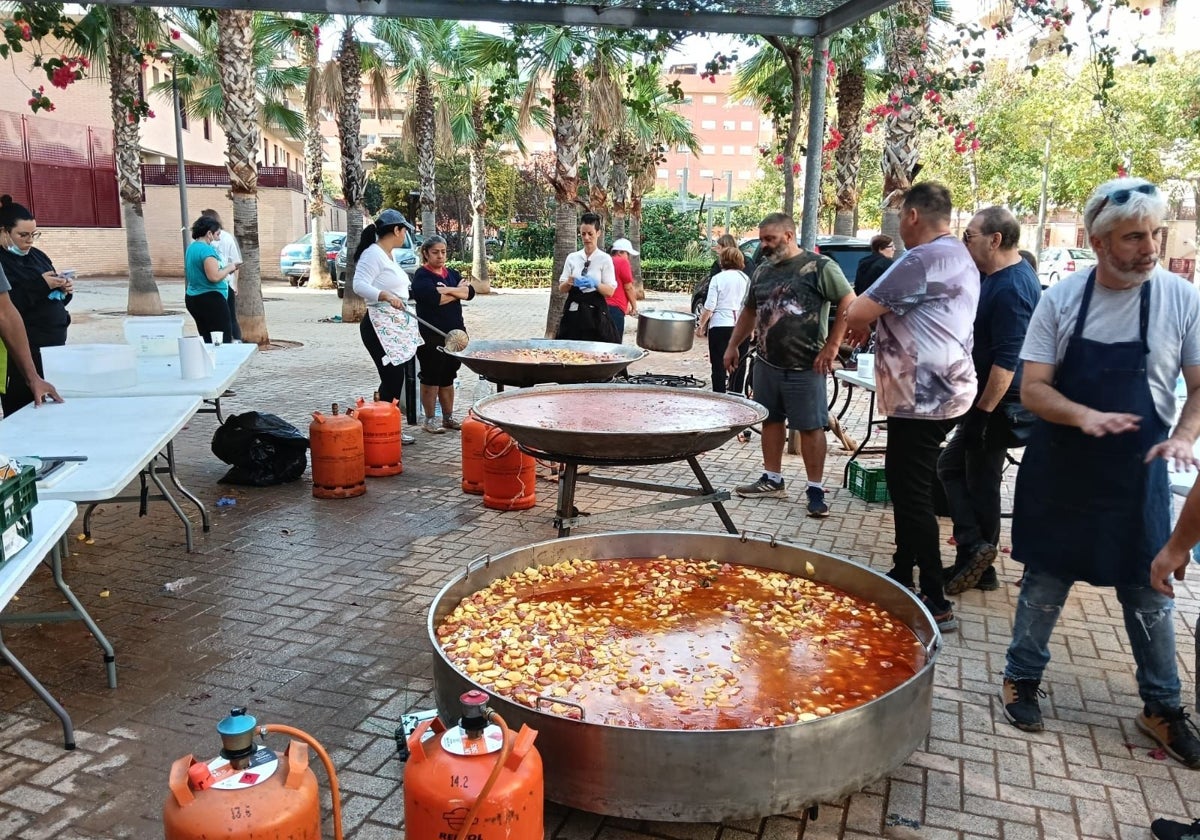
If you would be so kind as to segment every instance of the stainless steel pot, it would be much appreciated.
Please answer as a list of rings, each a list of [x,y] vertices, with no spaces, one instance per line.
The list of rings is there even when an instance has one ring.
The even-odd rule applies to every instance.
[[[618,817],[666,821],[715,822],[785,813],[858,792],[904,763],[930,732],[934,668],[940,637],[933,619],[912,593],[868,567],[799,546],[735,536],[692,532],[651,531],[610,533],[559,539],[516,549],[472,565],[439,592],[429,611],[428,632],[434,651],[434,677],[437,706],[445,721],[459,715],[459,695],[477,686],[449,662],[436,640],[435,629],[463,598],[516,571],[578,557],[600,559],[666,555],[741,563],[803,575],[876,602],[908,625],[927,650],[926,662],[909,681],[863,705],[825,718],[775,728],[701,731],[626,728],[569,719],[494,697],[492,704],[512,727],[527,723],[538,731],[537,746],[544,761],[546,798],[568,806]]]
[[[693,314],[685,312],[666,310],[644,310],[639,312],[636,342],[638,346],[648,350],[666,352],[685,352],[692,349],[696,322]]]

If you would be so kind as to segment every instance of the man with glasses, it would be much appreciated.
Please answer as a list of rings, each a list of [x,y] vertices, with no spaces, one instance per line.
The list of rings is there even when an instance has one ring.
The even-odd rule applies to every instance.
[[[1084,206],[1084,223],[1098,265],[1071,275],[1045,292],[1033,315],[1021,354],[1023,364],[1022,401],[1038,418],[1017,476],[1013,523],[1013,558],[1026,566],[1000,694],[1006,719],[1024,731],[1042,731],[1040,680],[1050,659],[1049,640],[1074,582],[1115,588],[1136,667],[1136,680],[1144,708],[1135,721],[1138,728],[1184,765],[1200,770],[1200,741],[1181,703],[1171,599],[1151,586],[1150,565],[1171,534],[1171,508],[1167,461],[1188,469],[1198,465],[1192,449],[1200,428],[1200,294],[1184,280],[1158,266],[1161,225],[1167,204],[1154,185],[1143,179],[1121,178],[1100,185]],[[1168,435],[1176,414],[1175,386],[1181,371],[1189,393],[1174,431]]]
[[[979,303],[975,315],[972,357],[978,381],[978,395],[938,459],[938,472],[950,510],[956,546],[956,561],[946,575],[945,588],[948,595],[956,595],[973,587],[991,591],[999,587],[994,564],[1000,532],[1000,488],[1010,437],[1009,417],[1020,409],[1021,365],[1019,355],[1032,314],[1042,294],[1036,273],[1022,257],[1018,248],[1020,226],[1011,213],[1002,207],[990,207],[974,215],[963,234],[963,241],[982,276]]]

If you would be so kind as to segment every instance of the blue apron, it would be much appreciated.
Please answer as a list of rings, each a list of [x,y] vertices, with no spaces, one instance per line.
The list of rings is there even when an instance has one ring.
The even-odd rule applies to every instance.
[[[1068,399],[1100,411],[1131,413],[1142,418],[1137,431],[1101,437],[1086,436],[1079,428],[1037,420],[1017,475],[1012,529],[1013,557],[1028,567],[1066,580],[1083,580],[1098,586],[1148,585],[1151,561],[1170,535],[1171,503],[1166,462],[1160,458],[1148,465],[1142,462],[1150,448],[1166,439],[1169,427],[1158,416],[1147,373],[1150,282],[1141,285],[1139,340],[1105,344],[1082,337],[1095,282],[1094,268],[1087,280],[1073,334],[1055,374],[1054,387]]]

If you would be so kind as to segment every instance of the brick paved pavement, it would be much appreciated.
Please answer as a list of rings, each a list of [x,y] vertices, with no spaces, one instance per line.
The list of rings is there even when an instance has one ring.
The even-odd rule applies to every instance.
[[[157,838],[168,765],[180,755],[215,753],[213,727],[231,705],[248,704],[260,719],[298,725],[330,748],[342,785],[348,838],[403,838],[401,774],[391,735],[404,711],[431,707],[430,658],[424,635],[424,613],[440,585],[469,558],[552,537],[553,486],[540,483],[537,508],[520,513],[495,513],[458,490],[458,437],[419,435],[418,445],[406,449],[403,476],[370,480],[368,495],[349,501],[314,501],[307,480],[269,489],[218,486],[223,467],[208,450],[215,420],[201,415],[181,434],[177,445],[183,479],[211,507],[215,527],[189,556],[176,520],[160,505],[140,520],[131,504],[100,508],[91,545],[74,541],[67,578],[117,647],[120,687],[107,690],[99,654],[86,630],[74,624],[8,628],[4,638],[72,713],[80,749],[64,753],[56,719],[8,669],[0,668],[0,838]],[[1023,734],[1005,723],[994,696],[1011,627],[1019,568],[1002,556],[999,592],[969,592],[959,599],[960,633],[947,637],[937,670],[932,732],[925,746],[890,777],[844,802],[823,804],[814,822],[797,813],[723,825],[657,824],[611,819],[547,805],[547,838],[566,840],[876,838],[1146,838],[1151,817],[1200,815],[1200,774],[1151,756],[1148,742],[1132,725],[1138,702],[1120,611],[1110,592],[1077,586],[1055,636],[1044,734]],[[375,375],[354,327],[320,322],[340,310],[334,294],[270,285],[267,306],[273,338],[302,342],[302,348],[259,353],[226,402],[229,412],[267,409],[306,429],[310,411],[371,392]],[[834,490],[829,520],[808,520],[795,500],[732,501],[729,508],[737,524],[887,569],[891,551],[891,510]],[[528,292],[492,295],[469,306],[468,322],[477,337],[519,337],[540,333],[546,297]],[[120,340],[123,285],[84,280],[76,297],[72,341]],[[727,487],[758,474],[757,446],[732,443],[703,457],[713,483]],[[1196,597],[1184,587],[1179,601],[1180,663],[1190,704]],[[657,354],[634,371],[708,373],[702,347],[683,356]],[[40,572],[20,594],[19,609],[54,608],[54,591]],[[670,527],[719,530],[710,507],[670,512]],[[625,505],[608,491],[581,485],[580,506],[596,511]],[[182,285],[163,283],[167,305],[182,311]],[[828,474],[839,479],[845,455],[832,447]],[[486,384],[464,375],[463,395],[485,394]],[[630,528],[663,527],[665,519],[631,517]],[[799,459],[787,457],[784,471],[799,480]],[[847,426],[860,432],[862,404]],[[234,507],[214,507],[225,494],[238,500]],[[195,578],[172,593],[164,583]]]

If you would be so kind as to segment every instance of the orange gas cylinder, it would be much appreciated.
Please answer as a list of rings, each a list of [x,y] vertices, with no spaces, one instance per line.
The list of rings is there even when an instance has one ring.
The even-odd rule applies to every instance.
[[[223,840],[255,840],[268,837],[285,837],[297,840],[321,840],[321,805],[316,777],[309,768],[309,745],[302,740],[292,740],[283,754],[253,743],[257,721],[240,707],[217,726],[224,745],[219,757],[205,763],[189,755],[175,761],[170,770],[169,791],[163,809],[164,837],[168,840],[205,840],[219,836]],[[335,836],[341,839],[340,798],[327,754],[311,736],[289,727],[266,726],[262,731],[278,731],[295,734],[310,742],[329,770],[334,808]]]
[[[499,716],[486,709],[487,695],[477,690],[463,694],[464,714],[460,725],[448,729],[437,719],[424,721],[407,741],[411,754],[404,771],[405,836],[417,840],[543,840],[543,783],[542,760],[533,745],[537,732],[525,725],[514,735]],[[431,726],[435,735],[425,738]]]
[[[461,425],[462,490],[467,493],[478,495],[484,493],[484,473],[485,469],[484,452],[484,443],[486,432],[494,427],[478,419],[473,413],[469,412]]]
[[[521,451],[514,440],[505,432],[496,426],[485,431],[483,448],[484,468],[484,507],[501,510],[524,510],[536,505],[536,462],[533,457]]]
[[[378,392],[374,392],[374,403],[366,403],[361,397],[356,401],[355,417],[362,423],[364,450],[365,474],[374,478],[402,474],[401,414],[397,398],[389,402],[380,401]]]
[[[362,424],[349,413],[340,416],[338,403],[332,405],[332,415],[327,417],[319,412],[312,413],[314,419],[309,428],[312,453],[311,459],[314,497],[331,499],[355,497],[366,493],[363,430]]]

